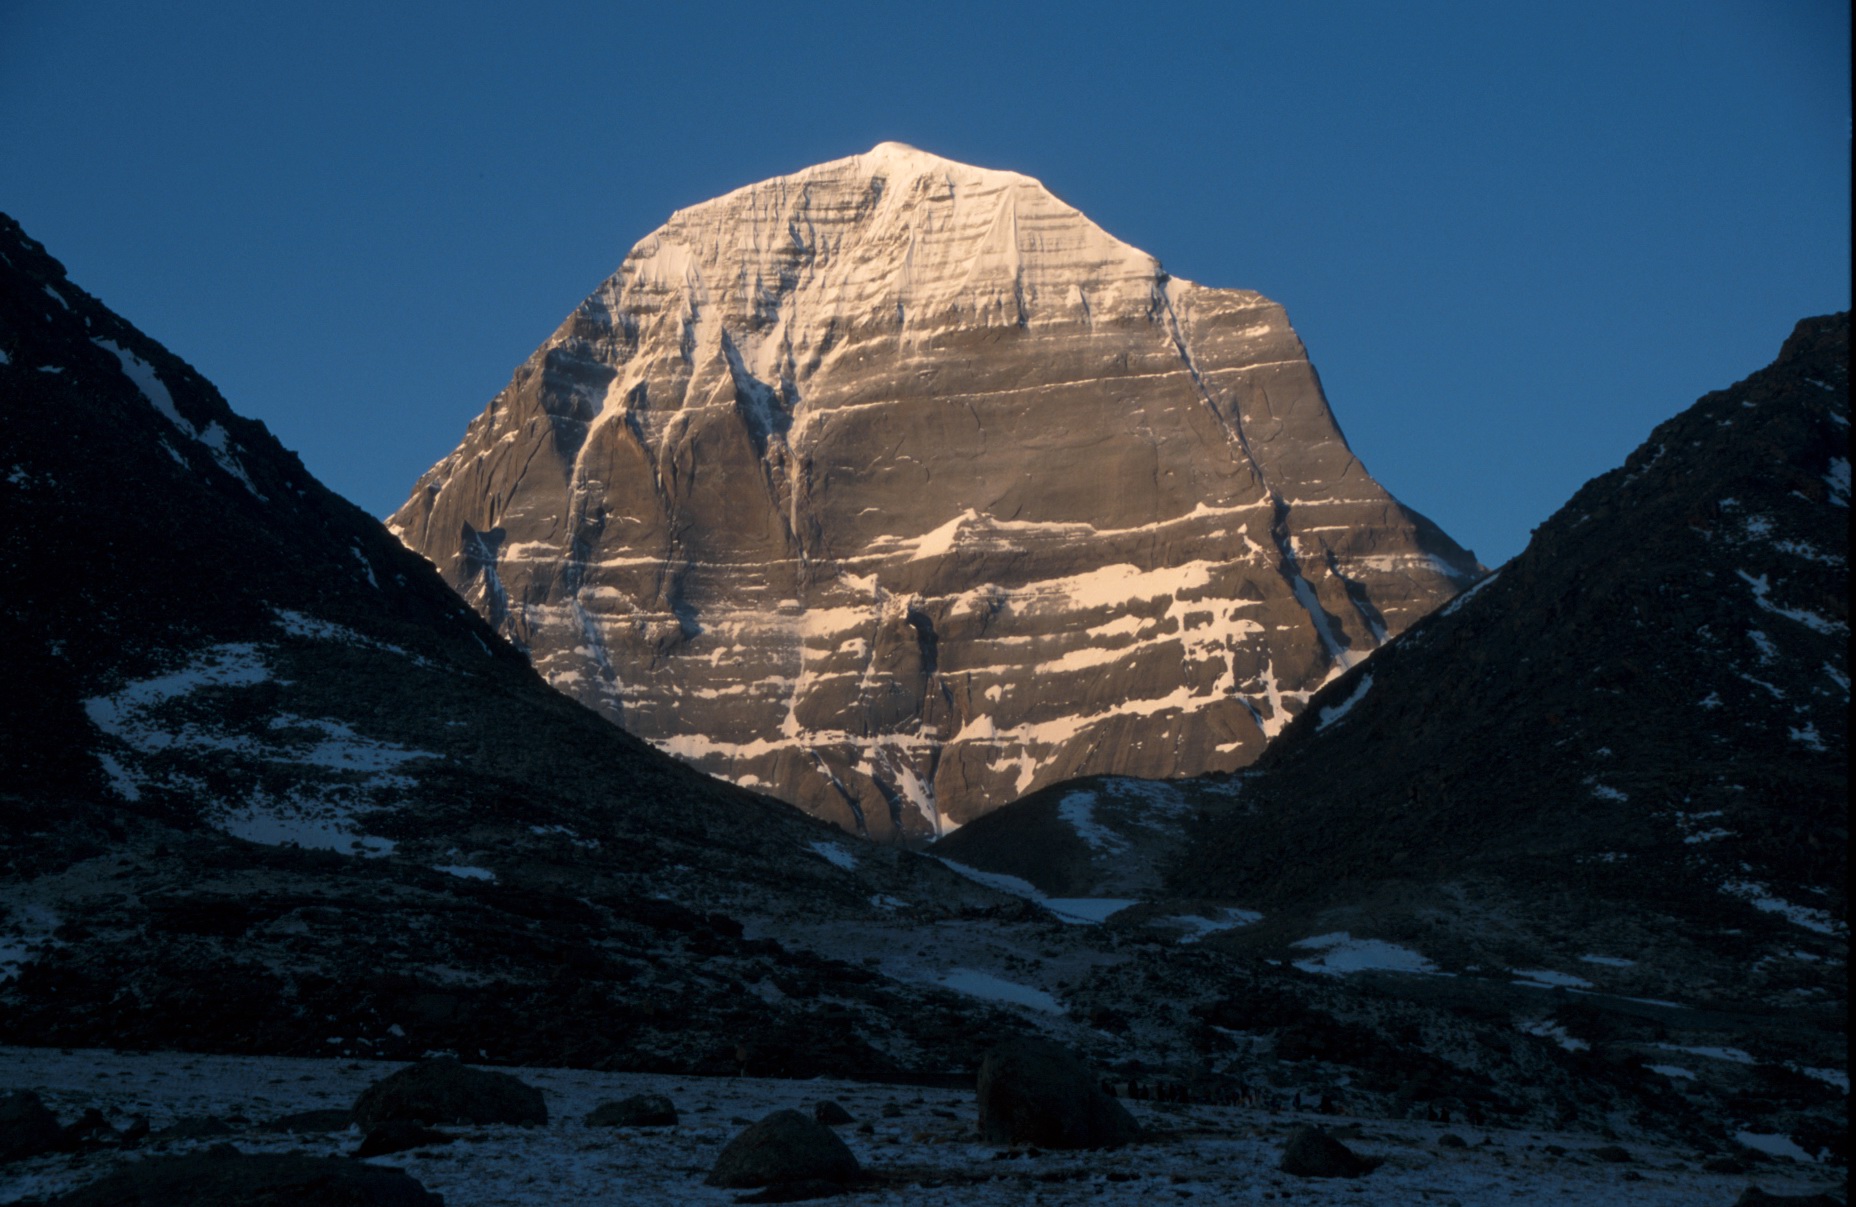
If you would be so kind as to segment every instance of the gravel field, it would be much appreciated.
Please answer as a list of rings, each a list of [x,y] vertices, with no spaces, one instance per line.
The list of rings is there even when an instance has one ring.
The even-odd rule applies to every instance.
[[[838,1201],[857,1204],[1202,1203],[1470,1204],[1550,1203],[1676,1205],[1732,1204],[1749,1184],[1780,1195],[1842,1188],[1841,1170],[1744,1153],[1749,1174],[1705,1174],[1697,1152],[1634,1145],[1627,1163],[1599,1159],[1603,1138],[1589,1135],[1265,1112],[1237,1107],[1129,1103],[1152,1139],[1116,1152],[1040,1153],[998,1149],[977,1142],[971,1091],[837,1081],[683,1077],[534,1068],[509,1070],[544,1091],[551,1116],[546,1128],[455,1127],[456,1143],[374,1159],[403,1168],[454,1207],[568,1207],[571,1203],[694,1204],[734,1202],[744,1193],[705,1187],[702,1180],[723,1145],[746,1124],[784,1107],[809,1113],[821,1099],[838,1101],[855,1121],[837,1129],[875,1181]],[[234,1128],[232,1135],[190,1140],[150,1140],[125,1158],[110,1152],[42,1157],[13,1164],[0,1173],[0,1202],[48,1197],[100,1176],[117,1160],[231,1143],[243,1151],[345,1154],[359,1144],[359,1130],[291,1135],[264,1129],[268,1121],[293,1112],[347,1107],[362,1089],[400,1066],[386,1062],[0,1048],[0,1089],[34,1089],[65,1122],[95,1106],[120,1128],[141,1113],[156,1133],[180,1120],[211,1115]],[[1299,1179],[1276,1169],[1283,1137],[1298,1122],[1319,1122],[1362,1154],[1385,1158],[1379,1170],[1356,1180]],[[647,1091],[668,1095],[682,1114],[679,1126],[661,1129],[589,1129],[580,1120],[599,1103]],[[1450,1131],[1468,1141],[1462,1149],[1437,1144]]]

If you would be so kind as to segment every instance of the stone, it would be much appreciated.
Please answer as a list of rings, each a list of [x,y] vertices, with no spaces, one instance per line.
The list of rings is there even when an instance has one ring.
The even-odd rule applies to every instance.
[[[28,1158],[52,1151],[60,1145],[64,1134],[55,1114],[49,1110],[34,1091],[17,1091],[0,1098],[0,1163]]]
[[[526,363],[388,522],[559,688],[666,751],[876,839],[929,839],[1046,784],[1095,773],[1160,778],[1243,767],[1300,707],[1311,690],[1480,577],[1476,559],[1377,485],[1351,453],[1283,307],[1251,291],[1207,288],[1169,275],[1151,255],[1116,240],[1034,180],[888,144],[683,209],[643,240]]]
[[[120,1143],[121,1137],[99,1108],[92,1107],[85,1110],[79,1119],[65,1127],[60,1146],[66,1150],[77,1151],[114,1146]]]
[[[242,1154],[228,1148],[203,1154],[156,1158],[123,1163],[99,1180],[48,1201],[47,1207],[120,1207],[123,1203],[142,1207],[363,1207],[442,1207],[443,1200],[402,1170],[332,1157],[313,1157],[296,1154]]]
[[[707,1185],[730,1188],[753,1188],[820,1182],[843,1186],[858,1181],[862,1175],[861,1167],[848,1147],[826,1126],[791,1109],[772,1113],[734,1137],[720,1153],[706,1181]]]
[[[458,1137],[408,1120],[389,1120],[370,1128],[352,1155],[358,1158],[363,1158],[452,1143]]]
[[[1607,1163],[1629,1163],[1632,1159],[1631,1154],[1621,1146],[1615,1145],[1605,1145],[1592,1150],[1592,1155],[1596,1160]]]
[[[1102,1090],[1099,1079],[1064,1047],[1047,1039],[1029,1037],[1004,1043],[986,1052],[979,1065],[977,1083],[980,1139],[993,1144],[1032,1144],[1047,1148],[1067,1149],[1119,1147],[1138,1139],[1140,1127],[1122,1104]]]
[[[814,1117],[817,1122],[831,1126],[848,1124],[855,1121],[842,1105],[832,1100],[825,1100],[815,1104]]]
[[[639,1094],[617,1101],[600,1104],[585,1117],[585,1125],[595,1127],[665,1127],[676,1126],[679,1120],[678,1112],[669,1098],[659,1094]]]
[[[367,1128],[393,1119],[432,1124],[458,1123],[539,1125],[547,1122],[548,1114],[541,1092],[509,1074],[471,1068],[451,1056],[427,1059],[400,1070],[369,1087],[355,1100],[353,1118]]]
[[[1381,1163],[1378,1159],[1360,1156],[1316,1126],[1303,1126],[1295,1129],[1286,1142],[1278,1168],[1283,1172],[1299,1177],[1342,1178],[1358,1177],[1369,1173]]]
[[[1438,1146],[1443,1148],[1464,1149],[1468,1147],[1466,1140],[1462,1137],[1454,1133],[1446,1133],[1438,1137],[1436,1142]]]

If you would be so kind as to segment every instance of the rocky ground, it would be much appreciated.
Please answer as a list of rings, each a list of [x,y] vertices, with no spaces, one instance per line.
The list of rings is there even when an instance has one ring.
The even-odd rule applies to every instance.
[[[544,1093],[550,1120],[544,1127],[484,1126],[446,1129],[457,1139],[371,1160],[404,1169],[453,1207],[596,1203],[728,1203],[741,1194],[702,1184],[723,1146],[749,1123],[783,1107],[812,1115],[819,1101],[836,1101],[852,1119],[836,1129],[875,1182],[841,1201],[870,1204],[1255,1202],[1484,1204],[1543,1203],[1698,1205],[1735,1203],[1750,1185],[1772,1194],[1801,1195],[1839,1188],[1841,1172],[1748,1150],[1730,1159],[1671,1144],[1609,1142],[1591,1133],[1360,1118],[1257,1106],[1128,1102],[1151,1138],[1117,1151],[1058,1153],[982,1144],[978,1138],[973,1090],[858,1082],[598,1073],[558,1069],[511,1069]],[[67,1124],[93,1107],[120,1130],[142,1115],[152,1131],[139,1147],[42,1156],[0,1167],[0,1202],[44,1200],[100,1177],[117,1162],[232,1145],[243,1152],[346,1155],[360,1144],[360,1129],[285,1132],[270,1126],[286,1114],[347,1109],[364,1089],[399,1066],[387,1062],[0,1048],[0,1083],[35,1090]],[[1384,1161],[1359,1179],[1297,1177],[1278,1170],[1285,1137],[1302,1122],[1319,1124],[1361,1155]],[[582,1121],[597,1104],[639,1093],[663,1093],[677,1106],[681,1121],[668,1128],[594,1128]]]

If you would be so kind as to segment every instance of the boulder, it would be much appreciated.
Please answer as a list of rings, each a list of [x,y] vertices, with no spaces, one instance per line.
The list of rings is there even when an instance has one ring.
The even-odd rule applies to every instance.
[[[332,1157],[312,1157],[299,1154],[244,1154],[224,1148],[203,1154],[154,1158],[121,1164],[104,1178],[51,1200],[46,1207],[204,1207],[320,1207],[442,1207],[443,1200],[402,1170]]]
[[[772,1113],[739,1134],[722,1150],[706,1180],[707,1185],[731,1188],[787,1187],[814,1182],[845,1186],[862,1178],[861,1168],[852,1152],[827,1126],[790,1109]]]
[[[1378,1159],[1361,1156],[1316,1126],[1302,1126],[1293,1131],[1285,1145],[1279,1169],[1283,1172],[1302,1177],[1351,1178],[1369,1173],[1381,1163]]]
[[[60,1147],[68,1151],[83,1151],[116,1146],[122,1140],[120,1135],[99,1109],[93,1107],[85,1110],[80,1118],[65,1128]]]
[[[537,1125],[546,1123],[548,1116],[541,1092],[511,1075],[468,1067],[452,1057],[426,1059],[400,1070],[369,1087],[357,1098],[352,1112],[356,1121],[366,1128],[395,1119],[432,1124],[460,1123]]]
[[[588,1114],[584,1121],[588,1127],[666,1127],[678,1125],[679,1117],[674,1104],[665,1096],[658,1094],[638,1094],[621,1100],[601,1104]]]
[[[63,1130],[56,1117],[33,1091],[19,1091],[0,1098],[0,1163],[28,1158],[53,1150],[62,1142]]]
[[[842,1105],[832,1100],[824,1100],[815,1105],[814,1117],[817,1122],[831,1126],[853,1123],[853,1118]]]
[[[1139,1138],[1139,1126],[1121,1103],[1104,1092],[1095,1076],[1062,1046],[1046,1039],[1020,1039],[992,1048],[982,1059],[978,1074],[979,1129],[982,1140],[1000,1144],[1030,1144],[1063,1149],[1118,1147]]]

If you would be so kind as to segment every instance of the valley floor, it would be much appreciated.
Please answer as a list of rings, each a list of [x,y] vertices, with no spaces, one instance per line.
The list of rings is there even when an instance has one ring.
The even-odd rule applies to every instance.
[[[1156,1203],[1731,1205],[1750,1183],[1772,1193],[1799,1194],[1841,1188],[1840,1170],[1746,1153],[1749,1174],[1703,1173],[1695,1152],[1632,1143],[1629,1162],[1605,1162],[1594,1151],[1606,1143],[1598,1136],[1537,1130],[1491,1130],[1417,1121],[1355,1120],[1240,1108],[1132,1102],[1128,1105],[1153,1135],[1149,1141],[1115,1152],[1029,1154],[978,1143],[972,1091],[812,1079],[811,1081],[605,1073],[566,1069],[509,1069],[546,1094],[551,1121],[545,1128],[464,1127],[457,1143],[374,1159],[406,1169],[451,1207],[569,1207],[575,1204],[727,1204],[743,1193],[704,1187],[703,1179],[723,1145],[748,1123],[782,1107],[808,1113],[822,1099],[842,1104],[855,1121],[837,1130],[878,1182],[837,1201],[849,1204]],[[391,1062],[0,1048],[0,1090],[33,1089],[69,1123],[87,1108],[99,1108],[119,1128],[143,1114],[156,1133],[180,1120],[213,1117],[232,1126],[233,1133],[194,1140],[153,1140],[125,1158],[106,1152],[44,1157],[0,1167],[0,1203],[49,1197],[101,1176],[118,1159],[134,1159],[142,1153],[183,1153],[229,1142],[245,1152],[307,1152],[316,1156],[351,1152],[360,1139],[358,1131],[295,1135],[265,1129],[264,1124],[288,1113],[347,1108],[361,1090],[399,1066]],[[1319,1122],[1359,1152],[1386,1160],[1376,1172],[1357,1180],[1300,1179],[1277,1171],[1282,1141],[1296,1122]],[[639,1093],[665,1093],[678,1107],[682,1123],[672,1129],[590,1129],[580,1121],[598,1103]],[[1453,1131],[1468,1142],[1465,1148],[1439,1146],[1439,1138]]]

